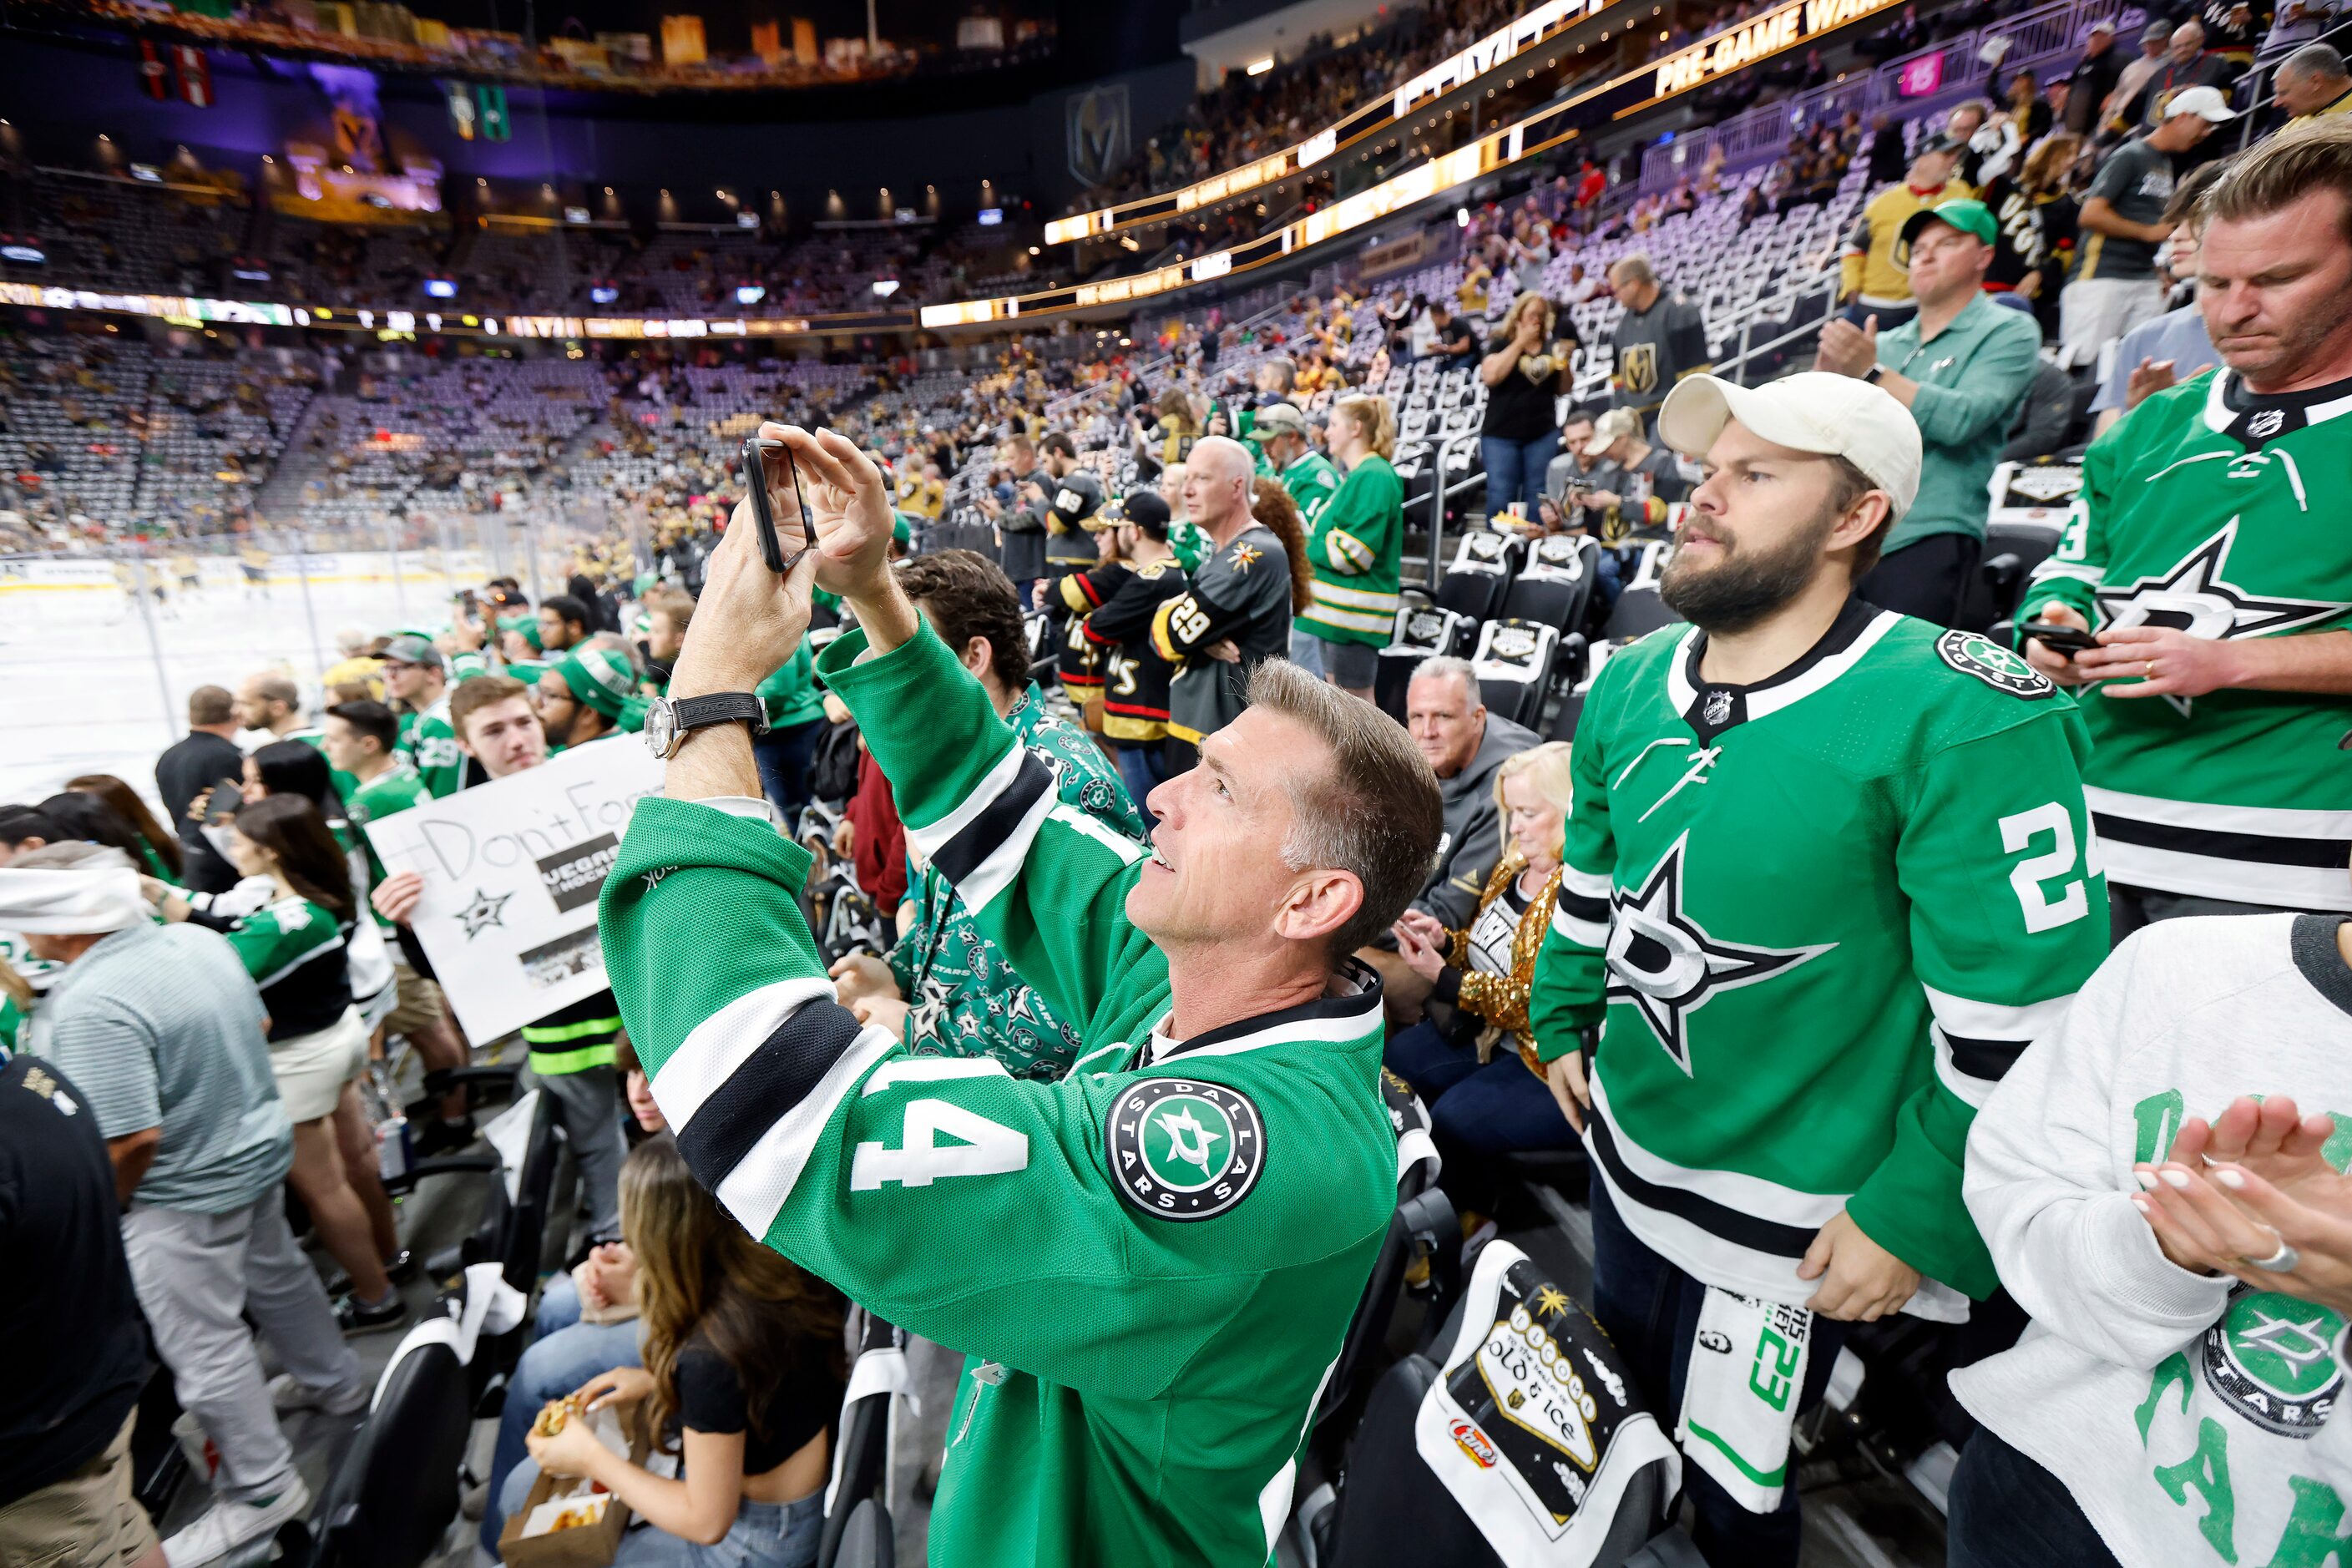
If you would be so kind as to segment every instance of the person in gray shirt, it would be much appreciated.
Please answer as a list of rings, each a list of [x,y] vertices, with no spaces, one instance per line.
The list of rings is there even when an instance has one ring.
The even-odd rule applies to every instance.
[[[118,851],[77,842],[30,851],[0,869],[0,927],[23,931],[34,956],[64,966],[38,1009],[38,1048],[77,1085],[107,1142],[126,1210],[121,1226],[135,1291],[182,1405],[196,1418],[220,1457],[214,1506],[164,1543],[173,1564],[204,1564],[267,1538],[310,1501],[277,1416],[279,1406],[356,1414],[368,1397],[356,1359],[343,1341],[318,1276],[293,1239],[283,1211],[282,1184],[292,1162],[293,1132],[271,1072],[261,995],[222,935],[194,924],[155,925],[129,860]],[[250,1312],[289,1371],[274,1384],[267,1380],[244,1315]]]
[[[1005,444],[1005,461],[1013,477],[1013,499],[1008,503],[984,494],[978,503],[998,531],[1002,564],[1024,607],[1031,604],[1034,584],[1047,574],[1046,557],[1047,516],[1055,487],[1054,478],[1040,466],[1036,445],[1024,436],[1015,435]]]

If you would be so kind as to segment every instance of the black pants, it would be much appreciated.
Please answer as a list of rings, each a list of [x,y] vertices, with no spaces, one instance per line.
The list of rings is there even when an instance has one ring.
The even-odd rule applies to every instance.
[[[1980,1428],[1964,1449],[1951,1484],[1948,1528],[1948,1568],[2118,1568],[2117,1562],[2058,1477],[1988,1430]]]
[[[1869,604],[1948,627],[1954,626],[1969,579],[1976,571],[1981,552],[1981,541],[1969,535],[1950,532],[1931,535],[1885,555],[1858,584],[1856,593]]]

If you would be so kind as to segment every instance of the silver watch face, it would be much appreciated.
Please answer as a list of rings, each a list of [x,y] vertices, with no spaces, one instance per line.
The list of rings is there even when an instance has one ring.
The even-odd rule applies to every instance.
[[[656,697],[649,703],[645,720],[644,733],[646,744],[656,757],[667,759],[674,749],[677,731],[674,708],[667,699]]]

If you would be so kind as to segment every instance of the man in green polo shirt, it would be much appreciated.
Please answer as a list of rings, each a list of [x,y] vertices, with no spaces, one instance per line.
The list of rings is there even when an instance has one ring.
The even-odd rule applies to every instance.
[[[1310,529],[1321,509],[1340,486],[1340,474],[1331,462],[1309,443],[1306,418],[1295,405],[1281,402],[1255,411],[1247,436],[1298,506],[1303,521]]]
[[[1921,434],[1925,454],[1916,500],[1889,536],[1880,563],[1855,585],[1860,596],[1877,606],[1951,626],[1982,550],[1991,469],[2036,373],[2041,331],[2030,313],[1998,305],[1982,289],[1998,233],[1996,219],[1981,202],[1955,198],[1912,216],[1902,230],[1917,315],[1881,336],[1873,318],[1861,327],[1835,319],[1825,324],[1815,368],[1874,382],[1909,407]]]

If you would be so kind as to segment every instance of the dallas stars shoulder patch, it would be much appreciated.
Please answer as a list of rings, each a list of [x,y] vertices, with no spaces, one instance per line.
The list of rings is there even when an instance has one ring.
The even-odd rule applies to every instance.
[[[2019,656],[1977,633],[1951,629],[1938,637],[1934,646],[1937,657],[1955,671],[1972,678],[1995,689],[2024,700],[2037,700],[2053,695],[2057,687]]]
[[[1255,1187],[1264,1164],[1265,1134],[1262,1118],[1250,1098],[1225,1086],[1179,1079],[1153,1079],[1131,1084],[1113,1103],[1105,1121],[1106,1153],[1115,1185],[1129,1205],[1163,1220],[1192,1221],[1213,1218],[1236,1207]]]

